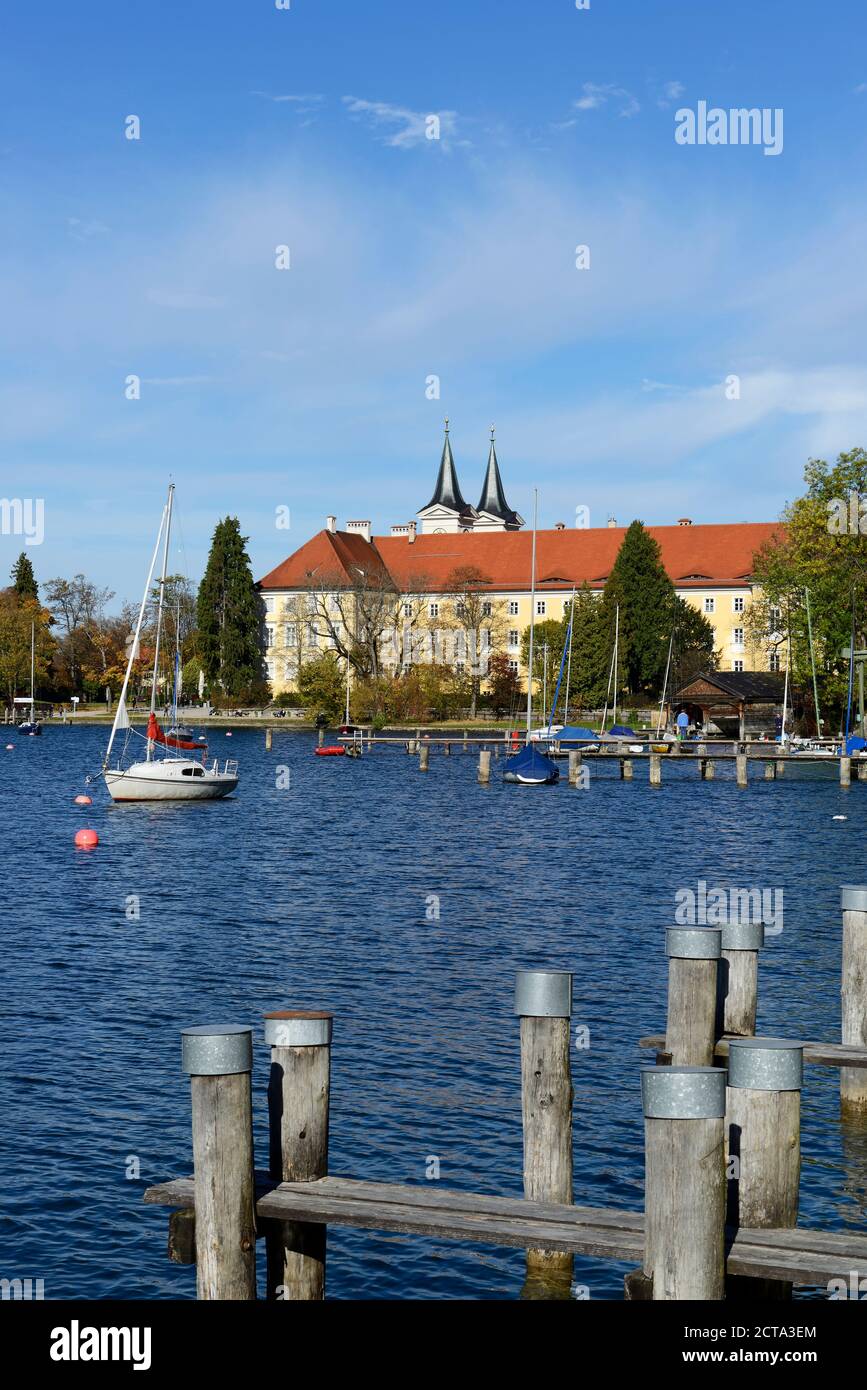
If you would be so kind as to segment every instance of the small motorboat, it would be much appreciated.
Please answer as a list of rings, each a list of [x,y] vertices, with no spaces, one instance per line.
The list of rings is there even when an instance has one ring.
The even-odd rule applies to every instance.
[[[318,756],[344,756],[347,751],[346,747],[342,745],[324,745],[314,749],[314,753]]]

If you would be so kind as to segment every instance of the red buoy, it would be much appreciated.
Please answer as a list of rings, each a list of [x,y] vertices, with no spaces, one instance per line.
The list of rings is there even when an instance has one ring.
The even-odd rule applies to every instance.
[[[92,805],[92,799],[90,796],[83,794],[79,794],[74,799],[74,804],[79,805]]]
[[[82,828],[75,834],[75,845],[79,848],[92,848],[98,845],[99,839],[97,832],[89,828]]]

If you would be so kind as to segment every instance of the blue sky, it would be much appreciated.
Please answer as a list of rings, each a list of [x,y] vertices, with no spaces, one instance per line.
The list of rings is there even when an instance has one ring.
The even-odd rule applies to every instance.
[[[770,520],[799,489],[804,460],[867,442],[864,249],[867,74],[864,9],[852,0],[675,5],[666,0],[541,0],[440,0],[433,6],[350,0],[260,0],[72,6],[46,0],[6,13],[0,56],[0,451],[2,495],[45,498],[45,542],[30,549],[39,579],[82,570],[126,598],[138,595],[169,474],[177,484],[180,528],[173,564],[198,580],[216,519],[238,514],[259,576],[322,525],[325,515],[372,520],[376,531],[409,519],[431,496],[447,413],[459,475],[469,502],[478,501],[492,420],[509,502],[529,518],[533,486],[540,488],[540,524],[573,523],[577,505],[590,506],[591,521]],[[674,139],[676,110],[712,106],[783,109],[783,153],[767,157],[760,146],[679,146]],[[21,546],[19,537],[0,536],[0,583]],[[124,138],[126,116],[141,118],[141,140]],[[575,269],[575,247],[590,246],[590,269]],[[425,138],[425,117],[439,115],[440,139]],[[141,399],[125,399],[125,379],[140,377]],[[290,246],[290,270],[275,269],[278,245]],[[277,509],[289,507],[291,530],[277,529]],[[728,377],[739,377],[739,399],[726,397]],[[440,377],[439,400],[425,392],[431,375]]]

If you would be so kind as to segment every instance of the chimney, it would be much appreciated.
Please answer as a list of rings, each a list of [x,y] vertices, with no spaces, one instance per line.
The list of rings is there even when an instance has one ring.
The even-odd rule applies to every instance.
[[[356,534],[361,535],[369,544],[370,540],[370,532],[371,522],[367,520],[360,521],[347,521],[347,532],[351,534]]]
[[[617,521],[615,517],[611,515],[609,515],[607,523],[608,528],[617,528]]]
[[[693,524],[691,518],[679,518],[677,524],[679,526],[690,526]]]
[[[409,523],[408,532],[408,542],[413,544],[416,538],[417,524],[414,520]]]
[[[336,532],[336,517],[332,515],[326,516],[326,530],[332,534]]]

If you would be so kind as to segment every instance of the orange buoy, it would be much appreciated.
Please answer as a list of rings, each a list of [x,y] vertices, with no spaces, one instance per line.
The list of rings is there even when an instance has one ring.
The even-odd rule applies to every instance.
[[[77,805],[92,805],[92,799],[90,796],[83,794],[79,794],[74,799],[74,803]]]
[[[79,848],[92,848],[98,845],[99,839],[97,832],[89,828],[82,828],[75,834],[75,845]]]

